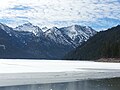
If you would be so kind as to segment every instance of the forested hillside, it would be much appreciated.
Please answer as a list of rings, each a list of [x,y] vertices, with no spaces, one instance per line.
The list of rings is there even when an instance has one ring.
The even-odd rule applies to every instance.
[[[111,28],[105,31],[102,31],[97,34],[89,39],[88,41],[83,43],[83,44],[76,48],[77,49],[73,51],[68,53],[64,58],[65,59],[70,59],[85,60],[90,60],[104,58],[120,58],[120,25],[117,26],[112,28]]]

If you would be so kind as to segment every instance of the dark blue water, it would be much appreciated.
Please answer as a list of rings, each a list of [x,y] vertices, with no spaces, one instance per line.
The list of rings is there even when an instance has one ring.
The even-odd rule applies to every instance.
[[[0,90],[120,90],[120,78],[115,78],[113,79],[108,79],[92,80],[80,81],[76,82],[60,83],[48,84],[36,85],[32,85],[16,86],[4,87],[0,87]]]

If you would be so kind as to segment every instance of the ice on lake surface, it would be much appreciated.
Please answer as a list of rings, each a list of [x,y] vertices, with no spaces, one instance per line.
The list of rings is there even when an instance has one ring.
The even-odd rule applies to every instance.
[[[69,82],[84,81],[92,79],[98,79],[111,78],[120,77],[120,63],[107,63],[88,61],[66,61],[58,60],[60,61],[54,60],[17,60],[8,59],[10,60],[2,59],[0,61],[0,87],[14,86],[10,88],[18,88],[16,86],[20,85],[21,88],[27,87],[28,88],[36,87],[35,85],[45,84],[54,83],[62,83]],[[83,84],[86,85],[86,82]],[[13,89],[8,89],[11,90],[15,90]],[[60,85],[56,84],[54,85],[58,85],[58,86]],[[5,90],[7,90],[6,88]],[[57,90],[59,90],[58,88]]]
[[[0,90],[119,90],[120,88],[120,78],[115,78],[113,79],[106,79],[94,80],[90,80],[80,81],[74,82],[58,83],[49,84],[33,85],[28,85],[16,86],[4,87],[0,87]]]
[[[93,71],[91,72],[95,71],[99,71],[97,72],[104,70],[102,71],[120,70],[120,63],[104,63],[100,62],[86,61],[70,61],[54,60],[27,60],[21,59],[23,60],[17,59],[18,60],[7,59],[9,60],[5,59],[0,59],[0,73],[19,73],[34,72],[59,72],[74,71],[90,72]]]

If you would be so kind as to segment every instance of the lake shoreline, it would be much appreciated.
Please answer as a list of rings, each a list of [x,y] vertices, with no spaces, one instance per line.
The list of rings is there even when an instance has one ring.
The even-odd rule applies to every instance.
[[[120,58],[102,58],[95,61],[98,62],[109,62],[116,63],[120,63]]]

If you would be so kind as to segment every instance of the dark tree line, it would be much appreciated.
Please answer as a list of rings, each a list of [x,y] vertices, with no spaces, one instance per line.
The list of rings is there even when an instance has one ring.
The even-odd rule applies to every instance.
[[[70,59],[85,60],[90,60],[104,58],[120,58],[120,25],[117,26],[112,28],[105,31],[102,31],[98,33],[92,37],[86,42],[85,42],[74,50],[65,55],[64,59]]]
[[[103,57],[108,58],[119,58],[120,56],[120,43],[118,42],[114,42],[116,43],[106,43],[103,48]]]

